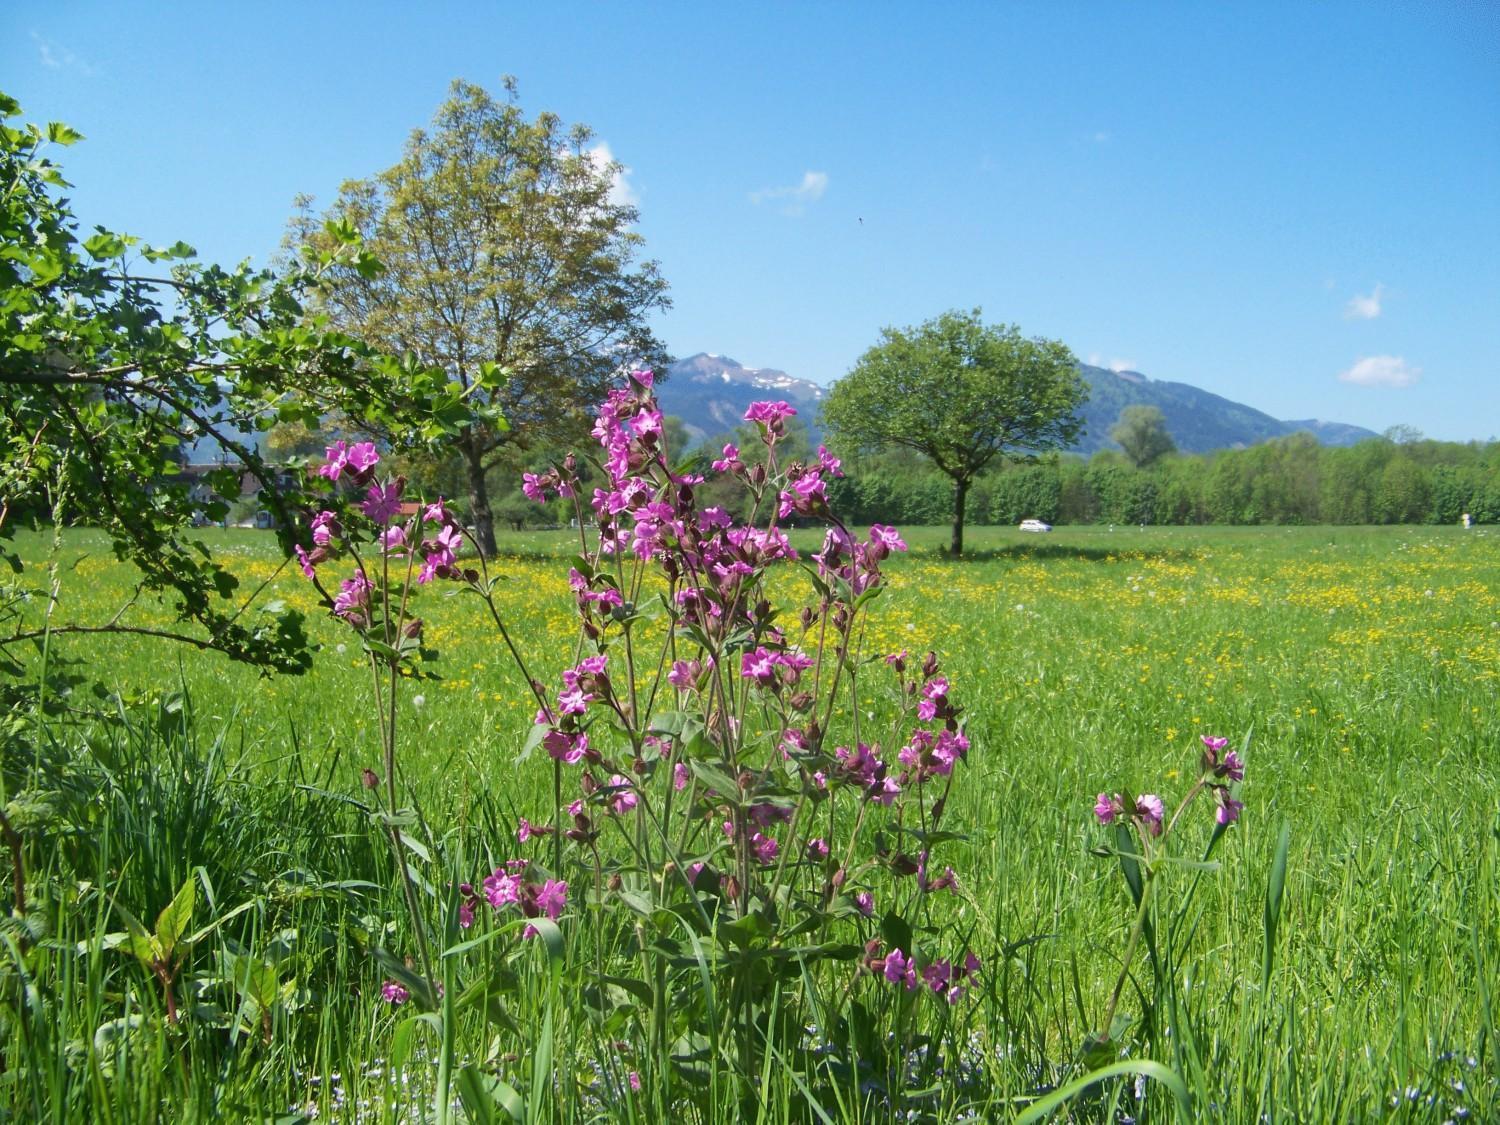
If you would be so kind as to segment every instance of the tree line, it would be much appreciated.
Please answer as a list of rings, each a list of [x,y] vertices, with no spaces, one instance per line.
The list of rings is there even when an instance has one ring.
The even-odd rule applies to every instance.
[[[1500,443],[1366,440],[1350,447],[1324,447],[1305,432],[1250,447],[1204,454],[1170,454],[1139,468],[1120,452],[1102,451],[1087,458],[1069,454],[1051,455],[1030,463],[1007,463],[975,478],[967,501],[972,522],[1011,526],[1029,517],[1057,524],[1105,524],[1109,523],[1267,525],[1308,524],[1451,524],[1467,512],[1475,522],[1500,522]],[[829,486],[830,500],[854,520],[903,524],[944,523],[953,509],[953,482],[929,464],[901,452],[844,459],[845,478]]]

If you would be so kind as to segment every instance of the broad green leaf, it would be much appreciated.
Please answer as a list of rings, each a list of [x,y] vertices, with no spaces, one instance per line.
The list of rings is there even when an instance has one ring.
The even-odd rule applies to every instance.
[[[161,912],[156,922],[156,936],[163,959],[170,959],[174,954],[178,942],[189,926],[195,902],[195,883],[191,873],[186,879],[170,904]]]

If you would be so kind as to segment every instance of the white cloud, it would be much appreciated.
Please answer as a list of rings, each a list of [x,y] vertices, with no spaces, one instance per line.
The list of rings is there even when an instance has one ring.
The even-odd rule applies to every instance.
[[[807,171],[799,184],[760,190],[750,194],[751,203],[758,205],[768,201],[783,201],[782,213],[788,215],[800,215],[808,205],[822,198],[829,184],[828,173],[817,171]]]
[[[1136,361],[1132,359],[1112,358],[1108,365],[1109,369],[1114,372],[1129,371],[1135,371],[1137,367]]]
[[[1381,314],[1382,308],[1381,302],[1384,288],[1382,284],[1377,283],[1369,296],[1357,294],[1346,303],[1344,314],[1347,319],[1362,319],[1369,320],[1378,318]]]
[[[1380,355],[1361,358],[1352,367],[1337,376],[1340,381],[1363,387],[1402,388],[1413,385],[1421,376],[1421,369],[1407,364],[1403,357]]]
[[[601,141],[583,153],[603,173],[613,165],[609,202],[617,206],[638,206],[640,199],[634,187],[629,181],[630,168],[616,162],[608,143]]]
[[[37,49],[42,66],[52,69],[75,69],[85,75],[92,75],[94,72],[92,67],[70,50],[45,38],[33,30],[29,35]]]

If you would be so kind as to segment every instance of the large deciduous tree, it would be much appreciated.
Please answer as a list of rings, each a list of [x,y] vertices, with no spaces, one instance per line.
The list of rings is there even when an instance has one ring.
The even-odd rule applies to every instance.
[[[1176,452],[1176,446],[1167,427],[1164,414],[1158,407],[1145,405],[1131,405],[1124,408],[1108,435],[1118,444],[1136,469],[1149,467],[1163,456]]]
[[[975,477],[997,457],[1025,458],[1070,444],[1077,436],[1082,424],[1077,412],[1088,395],[1073,354],[1061,342],[1023,337],[1015,326],[985,326],[978,308],[970,312],[951,311],[913,328],[883,330],[881,342],[868,350],[849,373],[833,386],[823,407],[823,417],[836,440],[851,448],[907,447],[923,455],[954,482],[951,553],[962,553],[967,493]]]
[[[414,131],[399,162],[372,178],[345,183],[329,214],[357,230],[386,268],[374,277],[349,269],[338,274],[326,308],[338,324],[393,352],[408,353],[447,372],[473,409],[454,446],[464,465],[471,517],[483,551],[494,552],[493,518],[485,475],[507,443],[564,442],[589,428],[589,411],[623,363],[661,364],[666,358],[646,321],[670,302],[656,262],[638,260],[642,239],[633,230],[638,211],[620,196],[620,166],[607,160],[584,126],[566,128],[555,115],[524,116],[509,79],[503,101],[478,86],[456,81],[428,131]],[[320,238],[304,207],[303,228],[315,242]]]

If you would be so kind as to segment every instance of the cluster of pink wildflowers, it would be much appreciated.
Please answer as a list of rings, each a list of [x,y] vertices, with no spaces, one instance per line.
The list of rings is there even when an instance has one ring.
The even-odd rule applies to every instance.
[[[956,1004],[963,996],[982,968],[980,960],[974,953],[968,951],[958,965],[943,959],[936,959],[919,968],[917,959],[898,948],[891,949],[882,956],[879,952],[880,942],[872,941],[866,948],[865,965],[870,971],[883,977],[886,981],[912,992],[925,985],[932,993],[950,1004]]]
[[[468,883],[460,885],[460,926],[466,929],[473,925],[476,907],[485,902],[498,913],[514,906],[524,918],[546,918],[556,921],[567,906],[568,882],[545,877],[539,881],[529,877],[531,864],[525,859],[511,859],[484,878],[478,891]],[[536,929],[528,924],[523,931],[523,937],[533,937]]]
[[[414,550],[422,561],[415,580],[422,585],[438,578],[453,579],[464,577],[457,564],[463,532],[442,498],[423,507],[403,523],[399,518],[403,510],[404,478],[375,479],[375,471],[382,458],[372,442],[361,442],[350,446],[341,440],[326,448],[325,462],[316,473],[336,486],[345,481],[355,490],[352,508],[369,521],[371,543],[387,561],[406,561]],[[355,571],[342,581],[331,599],[332,612],[361,630],[369,627],[373,619],[372,601],[375,585],[339,512],[324,508],[310,518],[311,551],[298,544],[295,549],[300,568],[309,580],[317,581],[319,566],[347,547],[355,556]]]
[[[1227,826],[1237,821],[1244,804],[1232,795],[1228,782],[1240,782],[1244,776],[1244,764],[1236,750],[1227,749],[1228,739],[1204,734],[1200,739],[1204,747],[1199,781],[1187,800],[1206,788],[1215,800],[1217,824]],[[1148,793],[1129,799],[1117,793],[1099,793],[1093,811],[1099,824],[1107,826],[1127,817],[1149,836],[1161,836],[1165,817],[1165,804],[1160,796]]]

